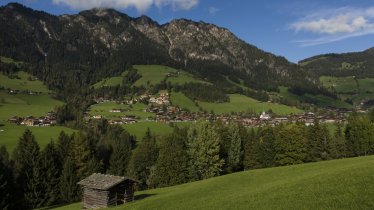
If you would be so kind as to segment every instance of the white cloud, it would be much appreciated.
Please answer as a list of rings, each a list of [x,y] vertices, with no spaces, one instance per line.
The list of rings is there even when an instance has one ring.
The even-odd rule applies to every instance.
[[[219,9],[213,6],[209,7],[208,10],[209,14],[214,15],[219,11]]]
[[[198,4],[200,0],[52,0],[53,3],[59,5],[65,5],[73,9],[79,10],[83,9],[100,8],[108,8],[125,9],[131,7],[135,7],[139,12],[143,13],[148,10],[151,6],[155,5],[158,7],[171,6],[175,10],[189,10]]]
[[[374,34],[374,7],[365,8],[355,8],[346,7],[342,8],[328,10],[323,10],[312,13],[301,19],[291,24],[290,28],[296,32],[304,31],[321,36],[315,39],[306,40],[302,40],[294,41],[302,46],[310,46],[328,43],[338,41],[349,38],[354,37],[361,36],[369,34]]]

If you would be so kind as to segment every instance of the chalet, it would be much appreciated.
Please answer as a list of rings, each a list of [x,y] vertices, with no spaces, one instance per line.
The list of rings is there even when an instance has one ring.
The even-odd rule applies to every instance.
[[[21,124],[23,125],[30,126],[37,126],[39,125],[39,121],[33,117],[28,117],[24,119],[23,120]]]
[[[83,188],[83,209],[96,209],[119,205],[130,202],[134,200],[134,185],[138,182],[130,178],[123,177],[119,176],[107,175],[95,173],[77,183]]]
[[[260,120],[267,120],[271,119],[271,117],[268,113],[264,112],[262,112],[262,114],[260,116]]]
[[[122,109],[113,109],[108,112],[115,113],[119,113],[123,111]]]

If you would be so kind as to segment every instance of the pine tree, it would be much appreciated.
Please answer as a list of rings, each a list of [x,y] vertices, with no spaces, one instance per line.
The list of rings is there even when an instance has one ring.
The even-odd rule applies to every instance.
[[[308,136],[307,140],[308,156],[308,161],[319,161],[328,159],[332,159],[330,154],[333,153],[333,146],[331,143],[331,138],[328,130],[326,126],[327,125],[321,125],[318,120],[319,119],[315,119],[313,125],[308,127]]]
[[[337,124],[337,128],[334,135],[333,140],[334,138],[335,147],[336,149],[335,158],[345,158],[347,155],[347,148],[346,143],[343,132],[342,127],[341,123]]]
[[[59,187],[60,176],[62,169],[62,164],[59,157],[59,152],[56,148],[53,142],[49,143],[42,152],[40,156],[41,171],[40,174],[43,174],[42,179],[42,184],[44,191],[44,196],[41,202],[40,206],[49,206],[54,204],[58,201],[60,196]]]
[[[108,173],[114,175],[118,175],[123,176],[128,173],[127,172],[128,164],[130,160],[131,157],[132,147],[130,139],[126,136],[122,139],[113,140],[112,151],[112,153],[109,162],[109,168],[107,172]]]
[[[221,168],[225,162],[219,157],[220,148],[219,141],[220,143],[220,138],[214,126],[208,122],[201,121],[190,127],[188,134],[188,152],[190,160],[189,162],[190,172],[192,179],[198,180],[210,178],[219,175],[222,170]]]
[[[63,131],[61,131],[58,138],[57,145],[57,152],[58,150],[60,160],[62,165],[67,156],[69,156],[71,145],[71,137],[68,135]]]
[[[367,116],[361,116],[353,115],[348,118],[348,123],[345,130],[345,135],[347,144],[348,152],[351,156],[356,156],[372,154],[374,153],[373,147],[374,143],[374,126]]]
[[[299,125],[293,124],[289,124],[281,128],[277,134],[275,145],[276,150],[275,161],[276,165],[290,165],[302,163],[305,159],[307,154],[306,151],[305,140],[303,131]]]
[[[9,156],[6,150],[5,146],[1,146],[0,149],[0,209],[4,209],[5,210],[10,209],[14,209],[15,205],[14,206],[13,191],[14,186],[13,181],[13,175],[9,165]]]
[[[77,176],[76,166],[69,156],[65,161],[60,179],[60,196],[63,201],[67,203],[73,202],[79,200],[79,189],[77,183],[80,180]]]
[[[228,139],[230,142],[230,148],[228,154],[228,161],[227,165],[228,165],[229,172],[233,172],[237,171],[242,168],[242,142],[240,134],[239,125],[234,123],[229,126],[228,133]]]
[[[26,129],[18,144],[16,148],[13,152],[14,167],[16,183],[23,191],[23,195],[26,203],[25,204],[29,207],[34,207],[33,205],[36,203],[34,194],[36,189],[33,183],[34,181],[34,177],[35,171],[38,166],[38,160],[40,152],[39,147],[35,139],[30,130]]]
[[[155,137],[151,134],[148,128],[146,134],[139,145],[134,151],[129,163],[129,167],[128,171],[130,176],[140,181],[139,186],[141,189],[152,188],[154,187],[154,181],[150,175],[157,160],[158,156],[158,150]]]
[[[173,133],[165,138],[162,142],[160,147],[159,156],[157,160],[155,174],[155,180],[158,187],[162,187],[184,183],[189,180],[188,173],[188,158],[186,142],[185,138],[187,134],[187,130],[175,128]]]
[[[78,179],[82,179],[90,175],[94,172],[92,168],[92,167],[96,167],[96,162],[94,162],[93,158],[93,152],[90,146],[87,136],[80,132],[76,134],[73,134],[70,151],[70,156],[76,167]]]
[[[258,131],[257,136],[258,141],[256,150],[256,154],[255,158],[256,160],[256,164],[255,168],[258,168],[271,167],[275,165],[274,161],[275,157],[275,149],[274,142],[276,137],[275,130],[275,129],[269,126],[267,126]],[[282,125],[279,127],[282,128]]]
[[[246,138],[244,144],[244,152],[243,163],[244,169],[251,169],[255,168],[256,164],[256,153],[257,143],[255,130],[252,128]]]

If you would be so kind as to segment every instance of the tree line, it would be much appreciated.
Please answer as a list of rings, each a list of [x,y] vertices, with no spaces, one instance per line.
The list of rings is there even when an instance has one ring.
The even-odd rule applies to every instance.
[[[24,209],[37,208],[62,203],[68,203],[80,200],[81,191],[78,187],[77,182],[95,172],[132,177],[139,181],[138,188],[145,189],[170,186],[193,181],[205,179],[229,173],[260,168],[289,165],[326,160],[374,154],[374,111],[367,115],[351,114],[346,125],[337,124],[333,134],[328,128],[326,124],[322,124],[316,119],[313,125],[307,126],[301,123],[287,123],[276,126],[265,126],[257,128],[247,128],[233,122],[227,125],[220,121],[215,122],[201,121],[186,127],[181,128],[175,127],[171,134],[164,136],[156,136],[148,129],[144,137],[138,141],[120,126],[110,125],[104,120],[97,121],[88,126],[84,130],[68,135],[62,131],[56,141],[49,143],[42,151],[30,130],[26,130],[21,137],[17,146],[10,157],[4,146],[0,148],[0,195],[2,199],[0,203],[0,208],[5,209],[19,208]]]

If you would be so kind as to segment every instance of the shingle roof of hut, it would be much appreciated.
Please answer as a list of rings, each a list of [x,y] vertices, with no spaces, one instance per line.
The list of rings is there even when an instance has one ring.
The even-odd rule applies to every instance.
[[[118,176],[101,174],[99,173],[94,173],[88,177],[78,182],[78,184],[89,188],[103,190],[107,190],[120,183],[126,180],[130,180],[134,182],[139,182],[135,180],[130,178]]]

